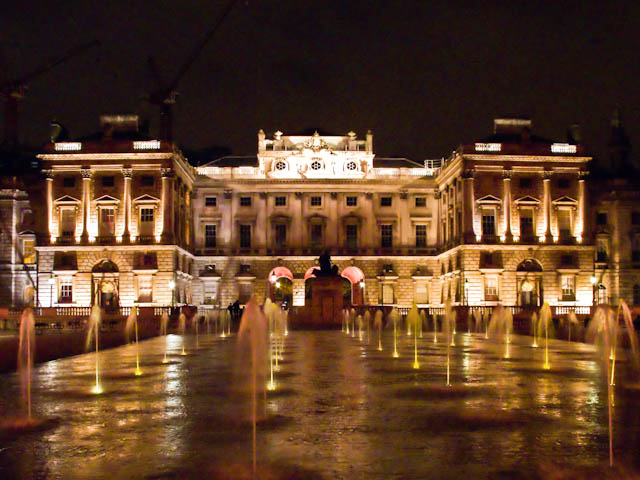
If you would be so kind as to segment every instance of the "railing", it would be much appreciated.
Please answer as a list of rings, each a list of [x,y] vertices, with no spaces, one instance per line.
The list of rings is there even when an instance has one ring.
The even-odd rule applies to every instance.
[[[60,306],[55,308],[55,314],[58,316],[86,316],[90,315],[91,311],[91,307],[87,306]]]

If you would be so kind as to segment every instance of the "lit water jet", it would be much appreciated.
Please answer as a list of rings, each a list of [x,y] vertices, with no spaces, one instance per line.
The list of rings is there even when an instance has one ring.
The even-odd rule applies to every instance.
[[[418,340],[418,324],[421,320],[418,310],[417,306],[414,301],[410,310],[407,315],[407,324],[413,329],[414,337],[414,358],[413,369],[419,369],[420,367],[418,360],[417,344]]]
[[[345,310],[344,315],[346,326],[345,331],[346,335],[349,335],[350,333],[350,314],[348,310]]]
[[[271,391],[275,390],[274,375],[274,364],[277,358],[277,348],[275,326],[275,318],[279,309],[268,297],[263,306],[263,312],[266,322],[269,341],[269,360],[270,380],[267,385],[267,390]]]
[[[178,321],[179,325],[179,328],[182,339],[182,348],[181,355],[186,355],[185,346],[186,324],[186,317],[184,313],[180,313]]]
[[[537,329],[537,334],[538,338],[542,338],[542,332],[544,332],[545,342],[545,353],[544,358],[543,369],[547,370],[551,368],[549,361],[548,342],[550,335],[552,336],[552,332],[550,333],[551,328],[553,327],[552,322],[552,315],[551,310],[549,305],[546,301],[540,310]]]
[[[392,353],[393,358],[398,358],[399,356],[397,349],[397,323],[399,319],[399,315],[396,308],[392,308],[391,312],[389,314],[387,319],[389,324],[389,322],[393,323],[393,327],[394,331],[393,332],[394,346],[393,355]]]
[[[194,328],[195,326],[196,340],[196,349],[199,349],[199,327],[200,319],[198,315],[197,314],[192,317],[192,321]]]
[[[575,326],[576,329],[579,325],[579,321],[574,311],[570,311],[565,317],[565,319],[564,323],[566,328],[567,328],[568,334],[568,340],[570,343],[571,339],[571,336],[572,330]]]
[[[167,312],[163,312],[162,316],[161,317],[161,333],[165,338],[165,347],[164,354],[163,363],[168,363],[167,355],[168,345],[167,333],[169,320],[169,316]]]
[[[536,312],[533,312],[531,318],[531,333],[533,337],[532,347],[536,348],[538,347],[537,338],[537,331],[538,317]]]
[[[428,328],[426,311],[423,308],[420,312],[420,326],[419,337],[422,338],[423,336],[423,327]]]
[[[357,315],[358,333],[359,342],[363,340],[363,319],[361,314]]]
[[[263,380],[265,371],[267,352],[267,322],[264,316],[260,310],[254,298],[252,297],[244,310],[240,323],[238,334],[238,346],[245,351],[249,349],[248,356],[251,360],[251,382],[252,404],[251,418],[252,422],[252,432],[253,474],[256,475],[257,465],[257,440],[258,390],[262,390],[266,388],[259,385],[265,385]],[[241,355],[240,358],[247,358],[247,355]]]
[[[103,392],[100,382],[99,371],[99,332],[101,320],[101,308],[96,304],[94,304],[91,310],[88,323],[88,329],[85,349],[88,350],[91,346],[92,340],[95,344],[95,384],[92,389],[92,393],[99,394]]]
[[[433,326],[433,343],[436,344],[437,344],[437,316],[435,312],[432,314]]]
[[[129,342],[131,337],[132,330],[135,329],[135,339],[136,361],[135,375],[138,376],[142,375],[142,372],[140,368],[139,356],[138,333],[138,314],[136,306],[132,306],[131,311],[126,321],[125,326],[125,334],[127,342]]]
[[[481,310],[475,309],[477,310],[474,310],[472,315],[473,317],[474,325],[474,329],[475,333],[479,333],[481,331],[482,327],[482,315],[480,311]]]
[[[453,344],[454,326],[456,320],[455,313],[452,307],[450,299],[447,299],[445,303],[444,315],[443,322],[443,330],[446,334],[445,340],[447,347],[446,379],[446,385],[450,387],[450,348]]]
[[[351,308],[350,313],[350,317],[352,322],[351,331],[351,336],[354,337],[355,337],[355,328],[356,316],[356,312],[354,308]]]
[[[485,339],[489,339],[489,334],[488,330],[490,315],[491,313],[489,309],[485,309],[483,313],[483,318],[482,318],[485,331]]]
[[[366,335],[367,340],[366,342],[368,346],[370,342],[370,329],[371,315],[369,311],[370,310],[366,310],[363,319],[363,321],[366,327]]]
[[[503,343],[505,347],[504,358],[510,358],[509,345],[511,341],[510,336],[513,332],[513,317],[510,310],[498,304],[493,310],[488,329],[489,337],[495,341]]]
[[[382,331],[382,326],[383,311],[379,309],[378,309],[375,314],[374,319],[374,326],[378,331],[378,351],[382,351],[383,349],[381,341]]]
[[[31,380],[33,368],[35,347],[35,323],[32,306],[28,305],[21,314],[19,337],[19,343],[17,364],[22,396],[27,412],[27,421],[31,422],[32,418],[31,399]]]

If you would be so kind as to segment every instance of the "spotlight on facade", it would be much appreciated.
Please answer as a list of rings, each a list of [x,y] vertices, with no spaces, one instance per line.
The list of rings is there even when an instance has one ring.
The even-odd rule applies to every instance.
[[[366,287],[365,286],[365,284],[364,280],[362,280],[359,282],[359,286],[362,288]]]
[[[593,285],[595,285],[597,281],[597,277],[594,275],[593,274],[590,278],[590,283]]]
[[[275,286],[276,288],[280,288],[280,282],[279,280],[275,282]]]
[[[174,290],[176,286],[176,283],[172,278],[168,283],[169,288],[173,291]]]
[[[270,277],[270,279],[271,283],[275,283],[277,279],[276,275],[274,274],[273,273]]]

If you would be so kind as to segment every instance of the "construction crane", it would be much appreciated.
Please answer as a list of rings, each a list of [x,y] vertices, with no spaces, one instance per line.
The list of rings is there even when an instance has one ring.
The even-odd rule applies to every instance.
[[[160,138],[163,140],[172,141],[173,117],[173,106],[176,100],[177,90],[179,83],[201,53],[206,45],[222,25],[233,9],[235,5],[240,0],[230,0],[220,14],[216,21],[196,45],[169,83],[163,86],[154,59],[150,56],[148,60],[149,66],[157,84],[158,88],[143,99],[160,108]]]
[[[72,48],[60,56],[55,57],[28,73],[20,77],[0,83],[0,97],[5,101],[4,132],[4,144],[10,146],[16,146],[18,138],[18,102],[23,98],[28,87],[28,83],[41,76],[63,63],[93,47],[100,44],[96,39]]]

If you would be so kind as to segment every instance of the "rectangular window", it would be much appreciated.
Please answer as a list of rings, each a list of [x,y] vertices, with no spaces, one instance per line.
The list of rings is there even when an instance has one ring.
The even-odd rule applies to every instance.
[[[600,226],[604,226],[607,225],[607,213],[605,212],[598,212],[596,215],[596,224]]]
[[[318,246],[322,245],[323,225],[315,223],[311,225],[311,230],[310,234],[311,246]]]
[[[310,197],[310,205],[314,207],[318,207],[322,205],[322,197],[318,196],[314,196]]]
[[[416,239],[416,248],[425,248],[427,244],[427,230],[426,225],[416,225],[415,229]]]
[[[559,179],[557,184],[559,189],[568,189],[570,185],[570,183],[569,179],[565,178],[560,178],[562,179]]]
[[[574,275],[566,275],[561,277],[562,299],[564,301],[575,301],[575,292]]]
[[[61,221],[61,233],[63,237],[72,237],[75,235],[76,225],[76,217],[75,210],[69,209],[64,209],[61,213],[62,218]]]
[[[558,210],[557,214],[558,230],[559,236],[565,238],[571,236],[571,211],[564,209],[562,210]]]
[[[596,241],[596,262],[606,262],[608,259],[608,240],[605,238],[598,238]]]
[[[154,185],[154,177],[151,175],[142,175],[140,179],[140,185],[143,187],[153,187]]]
[[[426,207],[426,197],[416,197],[415,200],[415,207]]]
[[[23,264],[35,264],[36,258],[35,243],[35,239],[23,239]]]
[[[101,182],[103,187],[112,187],[114,186],[115,180],[114,176],[103,176]]]
[[[275,197],[275,206],[286,206],[286,197],[284,196],[279,196]]]
[[[141,208],[140,213],[140,218],[141,222],[153,222],[154,220],[154,209],[152,208]]]
[[[394,304],[394,285],[390,283],[383,283],[382,286],[382,300],[383,304]]]
[[[383,207],[391,207],[392,205],[392,197],[388,196],[386,196],[380,198],[380,206]]]
[[[115,229],[115,208],[100,208],[100,236],[110,236],[114,235]]]
[[[138,282],[139,291],[138,302],[147,303],[152,301],[152,277],[148,276],[139,277]]]
[[[636,226],[640,225],[640,212],[632,212],[631,217],[631,221],[632,225]]]
[[[240,225],[240,247],[243,248],[251,248],[251,225]]]
[[[350,207],[354,207],[357,206],[357,197],[355,196],[347,196],[346,199],[346,205]]]
[[[496,276],[485,277],[485,301],[498,301],[498,280]]]
[[[354,224],[349,224],[351,225],[346,225],[346,243],[347,247],[353,249],[357,248],[358,244],[358,226]]]
[[[287,229],[285,224],[275,224],[275,244],[277,248],[282,248],[286,246]]]
[[[529,177],[519,178],[519,187],[524,189],[527,188],[531,188],[532,184],[532,179]]]
[[[60,279],[60,296],[59,303],[72,303],[72,293],[73,289],[72,284],[72,280],[67,278],[68,279]]]
[[[533,219],[533,209],[528,208],[520,210],[520,234],[524,239],[529,238],[534,236]]]
[[[240,197],[240,206],[249,207],[251,206],[251,197]]]
[[[562,254],[560,258],[560,265],[563,267],[569,267],[574,266],[574,259],[573,255],[569,254]]]
[[[63,187],[68,188],[74,188],[75,186],[75,177],[63,177]]]
[[[238,300],[240,304],[246,304],[249,300],[250,299],[253,292],[253,287],[251,283],[240,283],[239,286],[239,296]]]
[[[483,235],[495,235],[495,210],[483,210],[482,215],[482,231]]]
[[[217,197],[213,196],[209,196],[205,197],[205,206],[208,207],[216,207],[217,205]]]
[[[392,248],[393,229],[393,225],[386,224],[380,226],[381,236],[381,248]]]
[[[417,282],[415,288],[415,297],[414,299],[417,304],[428,304],[429,302],[428,297],[428,293],[427,284],[423,282]]]
[[[206,224],[205,227],[205,248],[215,248],[217,241],[217,225],[213,224]]]

